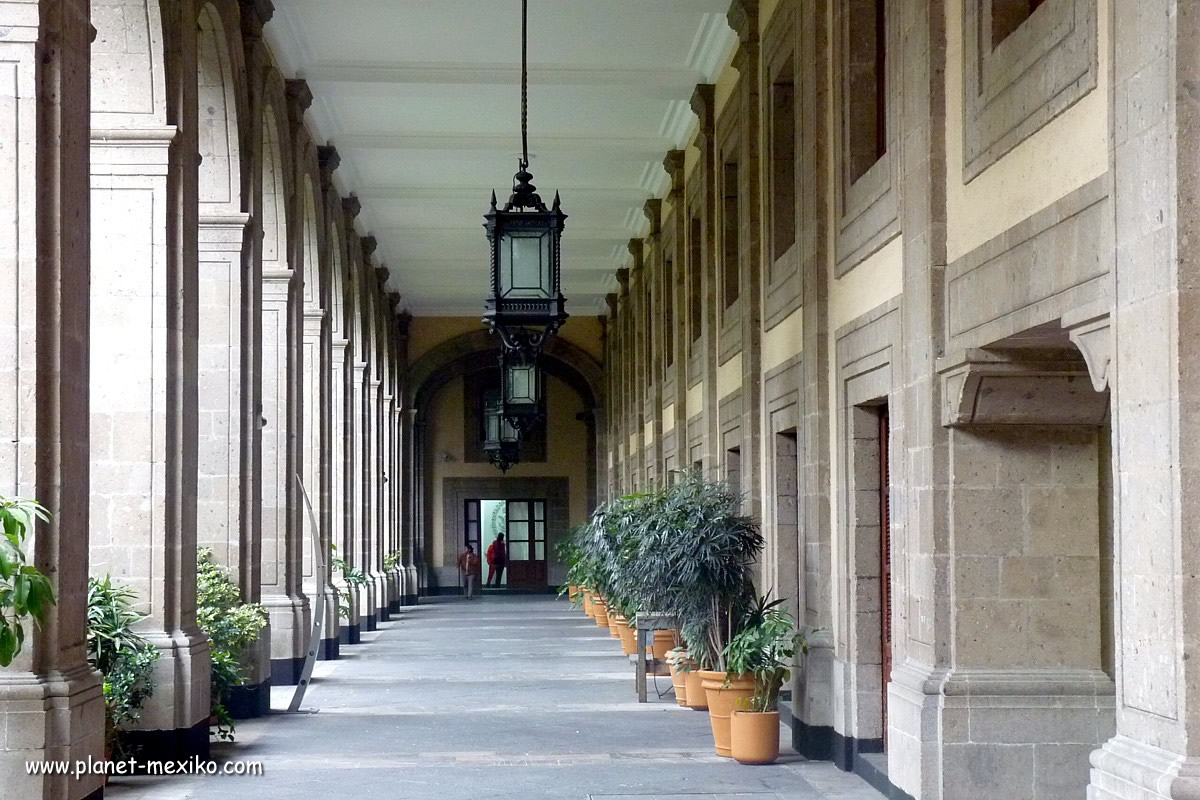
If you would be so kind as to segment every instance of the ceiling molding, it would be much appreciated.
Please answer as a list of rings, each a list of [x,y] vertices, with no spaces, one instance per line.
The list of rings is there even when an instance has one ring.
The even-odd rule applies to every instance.
[[[433,151],[451,151],[508,152],[514,149],[514,136],[510,134],[481,135],[432,133],[416,134],[342,134],[336,136],[336,146],[343,150],[352,149],[394,151],[426,150]],[[673,140],[668,137],[539,136],[534,143],[537,152],[573,153],[581,152],[626,155],[638,159],[660,157],[664,149],[670,149]],[[687,114],[694,117],[685,101],[673,101],[682,103]]]
[[[490,186],[361,186],[356,194],[363,201],[375,200],[382,201],[431,200],[441,199],[460,200],[487,198],[496,187]],[[641,187],[626,187],[563,186],[556,188],[563,196],[564,211],[573,198],[583,198],[594,201],[642,204],[649,197]],[[550,197],[544,194],[544,199],[549,203]]]
[[[702,74],[706,81],[715,83],[736,43],[736,33],[729,27],[726,12],[705,14],[697,31],[687,62],[688,67]]]
[[[519,86],[521,79],[520,65],[511,63],[471,64],[444,62],[407,63],[403,64],[358,62],[332,63],[326,62],[297,69],[297,74],[311,83],[343,83],[409,85]],[[706,75],[692,69],[665,69],[648,66],[637,67],[552,65],[531,65],[528,77],[530,86],[608,86],[669,89],[673,90],[690,89]]]

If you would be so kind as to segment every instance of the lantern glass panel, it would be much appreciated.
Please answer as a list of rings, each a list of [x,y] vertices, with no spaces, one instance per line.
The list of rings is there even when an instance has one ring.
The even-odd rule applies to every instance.
[[[505,443],[514,443],[519,441],[519,433],[506,418],[501,422],[501,441]],[[500,410],[497,410],[497,418],[499,419]]]
[[[510,364],[506,366],[505,401],[506,405],[536,405],[539,401],[538,393],[537,364]]]
[[[505,234],[500,248],[501,258],[501,295],[510,298],[550,298],[551,238],[549,231],[512,231]]]

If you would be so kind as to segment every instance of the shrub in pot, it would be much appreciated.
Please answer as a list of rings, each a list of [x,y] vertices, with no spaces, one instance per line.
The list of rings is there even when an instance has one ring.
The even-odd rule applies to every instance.
[[[235,725],[233,719],[225,705],[231,690],[245,682],[242,660],[248,647],[257,640],[260,633],[267,623],[267,612],[260,604],[243,602],[238,588],[229,577],[227,571],[215,562],[211,549],[201,548],[197,555],[197,622],[209,639],[211,647],[211,723],[218,738],[232,741]]]
[[[136,594],[131,587],[113,584],[109,575],[101,579],[89,578],[87,601],[87,650],[89,663],[102,674],[105,705],[105,745],[106,757],[125,755],[120,735],[121,730],[139,719],[142,706],[152,696],[154,687],[152,674],[159,655],[158,649],[133,629],[145,616],[135,610]]]
[[[770,764],[777,759],[779,752],[779,723],[778,700],[780,689],[789,676],[796,645],[792,619],[786,611],[777,607],[781,601],[769,602],[765,596],[759,600],[751,617],[738,634],[731,639],[724,652],[728,669],[750,677],[753,691],[733,709],[730,722],[730,754],[742,764]]]
[[[49,521],[49,513],[35,501],[18,498],[7,498],[0,496],[0,591],[0,667],[8,667],[23,648],[25,636],[24,619],[32,619],[36,625],[41,625],[50,606],[55,604],[54,590],[48,578],[28,562],[25,550],[25,540],[37,520]]]

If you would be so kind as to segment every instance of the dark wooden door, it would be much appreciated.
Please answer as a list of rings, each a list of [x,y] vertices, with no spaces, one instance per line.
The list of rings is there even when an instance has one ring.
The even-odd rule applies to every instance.
[[[881,636],[882,692],[881,702],[884,746],[886,751],[888,715],[888,685],[892,669],[892,614],[890,504],[889,449],[890,426],[887,405],[880,408],[879,437],[879,465],[880,483],[878,488],[880,499],[880,558]]]
[[[542,500],[509,500],[507,506],[508,573],[507,586],[516,589],[538,589],[547,587],[546,536],[546,503]]]

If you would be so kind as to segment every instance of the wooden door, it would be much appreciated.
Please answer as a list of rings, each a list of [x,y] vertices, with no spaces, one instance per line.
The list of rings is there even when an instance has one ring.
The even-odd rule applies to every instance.
[[[880,500],[880,546],[881,648],[882,692],[881,703],[884,747],[886,751],[887,737],[888,684],[892,670],[892,605],[891,570],[890,497],[889,454],[890,427],[887,405],[880,408],[879,435],[879,468],[880,482],[878,487]]]
[[[541,589],[547,587],[546,535],[545,502],[541,500],[511,500],[507,505],[508,574],[507,585],[515,589]]]

